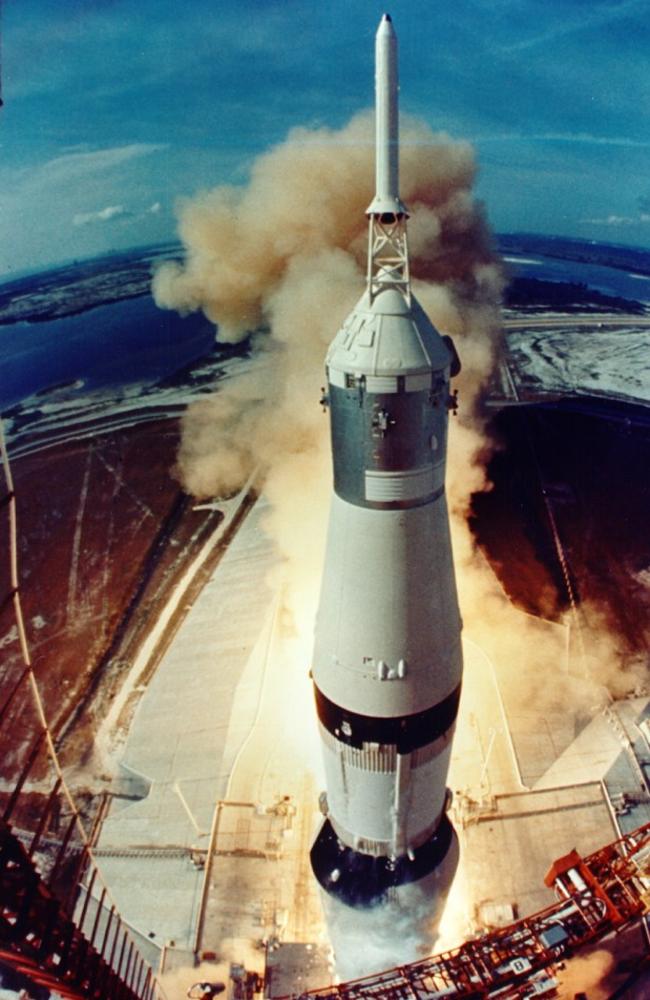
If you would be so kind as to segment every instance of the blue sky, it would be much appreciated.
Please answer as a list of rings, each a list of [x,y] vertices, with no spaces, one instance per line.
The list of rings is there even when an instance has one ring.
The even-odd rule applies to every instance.
[[[647,0],[459,0],[449,5],[430,0],[393,0],[388,6],[368,0],[140,0],[7,0],[3,9],[2,76],[4,106],[0,111],[0,273],[7,274],[93,253],[174,238],[176,199],[219,183],[243,183],[255,155],[281,140],[292,126],[339,126],[373,101],[373,34],[383,9],[391,11],[400,41],[401,108],[476,146],[480,170],[478,189],[496,231],[536,231],[650,246],[650,33]]]

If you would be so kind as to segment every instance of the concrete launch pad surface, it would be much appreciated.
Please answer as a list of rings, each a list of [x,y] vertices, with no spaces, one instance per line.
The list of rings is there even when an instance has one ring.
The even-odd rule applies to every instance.
[[[270,999],[321,987],[331,977],[331,965],[328,948],[309,944],[290,943],[276,945],[268,950],[266,962],[266,995]]]
[[[256,505],[183,622],[142,699],[129,733],[123,761],[126,778],[121,784],[125,792],[141,796],[138,802],[117,798],[103,826],[98,846],[98,861],[120,909],[126,920],[151,938],[158,947],[171,941],[181,949],[193,949],[203,878],[203,862],[208,846],[215,803],[225,792],[236,754],[253,724],[261,678],[257,672],[242,679],[242,673],[266,621],[272,595],[264,580],[276,557],[260,525],[265,506],[262,501]]]
[[[233,764],[224,799],[218,804],[214,828],[213,849],[207,870],[207,902],[197,937],[198,951],[232,951],[251,968],[263,972],[264,957],[261,950],[252,955],[250,949],[271,939],[304,942],[321,942],[324,934],[316,884],[311,875],[309,852],[318,814],[317,805],[320,784],[313,774],[319,763],[307,665],[290,637],[284,636],[279,613],[281,598],[278,594],[242,680],[254,685],[255,675],[262,678],[254,723]]]
[[[515,917],[529,915],[555,902],[553,892],[544,886],[543,879],[552,861],[577,847],[581,853],[590,853],[617,836],[599,782],[544,791],[520,793],[497,797],[490,803],[474,806],[474,810],[460,815],[458,823],[465,879],[473,888],[470,919],[476,927],[489,924],[485,913],[503,908]]]

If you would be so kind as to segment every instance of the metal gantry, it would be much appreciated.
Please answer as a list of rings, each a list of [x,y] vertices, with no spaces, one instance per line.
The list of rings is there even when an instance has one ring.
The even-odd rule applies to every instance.
[[[499,995],[500,999],[531,996],[530,984],[559,961],[607,934],[650,912],[650,823],[582,859],[576,850],[555,862],[545,879],[546,884],[555,888],[559,901],[541,912],[464,944],[460,948],[407,965],[336,986],[310,991],[301,996],[329,1000],[433,1000],[447,996],[475,1000]]]
[[[102,799],[78,804],[66,783],[54,746],[54,739],[31,662],[20,597],[15,495],[12,476],[0,421],[0,449],[5,485],[0,507],[5,512],[0,529],[0,551],[9,557],[0,564],[0,634],[4,651],[0,674],[0,964],[65,998],[107,1000],[154,1000],[162,995],[151,969],[144,960],[101,879],[93,857],[92,840]]]
[[[67,998],[113,998],[117,1000],[153,1000],[155,994],[152,971],[137,953],[129,934],[112,906],[107,908],[101,893],[91,906],[83,905],[77,911],[78,884],[72,880],[71,892],[54,892],[47,883],[24,844],[3,819],[0,823],[0,891],[2,903],[0,918],[0,963]],[[64,855],[64,839],[55,851],[59,860]],[[77,860],[80,867],[88,861],[82,850]],[[87,893],[84,903],[92,898]]]

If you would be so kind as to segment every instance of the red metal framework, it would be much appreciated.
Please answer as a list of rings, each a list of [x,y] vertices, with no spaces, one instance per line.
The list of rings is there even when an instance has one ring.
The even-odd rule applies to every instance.
[[[78,889],[74,883],[66,901],[62,902],[48,887],[37,870],[28,851],[3,819],[0,829],[0,961],[65,997],[125,1000],[154,1000],[154,986],[151,971],[137,953],[125,929],[113,909],[103,913],[103,907],[86,905],[79,908],[80,928],[72,917]],[[83,863],[83,853],[78,862]]]
[[[0,561],[0,635],[4,652],[0,666],[0,963],[64,997],[97,1000],[152,1000],[161,995],[151,969],[144,961],[102,883],[92,855],[93,832],[101,818],[102,800],[89,794],[75,798],[68,788],[54,747],[54,739],[31,663],[20,597],[15,494],[0,421],[0,455],[7,490],[0,503],[7,516],[0,519],[0,553],[8,555]]]
[[[585,945],[650,912],[650,823],[583,859],[574,851],[554,864],[545,879],[547,885],[554,885],[561,901],[534,915],[467,943],[457,949],[405,966],[336,986],[304,993],[303,997],[317,997],[323,1000],[428,1000],[448,996],[475,1000],[495,996],[502,998],[532,995],[526,988],[536,974],[553,966],[562,956],[569,956]]]

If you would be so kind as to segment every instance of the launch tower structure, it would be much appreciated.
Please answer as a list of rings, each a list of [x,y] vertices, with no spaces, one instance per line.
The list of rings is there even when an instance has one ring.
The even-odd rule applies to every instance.
[[[411,292],[407,238],[407,209],[399,197],[397,40],[389,14],[383,16],[376,35],[376,194],[370,206],[367,289],[331,345],[326,360],[334,478],[334,486],[312,668],[327,787],[320,800],[325,819],[311,851],[312,868],[324,892],[327,920],[340,974],[355,975],[426,955],[435,938],[437,920],[457,866],[458,842],[448,817],[447,774],[461,687],[461,632],[445,493],[445,476],[448,411],[454,404],[448,383],[461,367],[451,341],[438,333]],[[374,932],[391,928],[394,947],[387,952]],[[358,957],[374,939],[379,950],[360,968]]]

